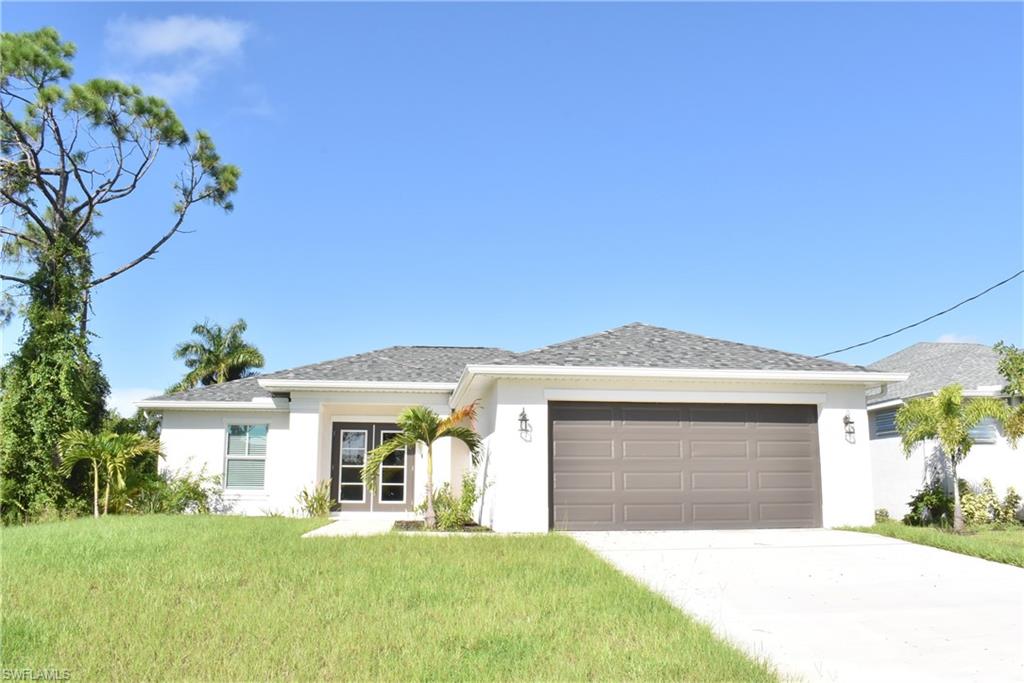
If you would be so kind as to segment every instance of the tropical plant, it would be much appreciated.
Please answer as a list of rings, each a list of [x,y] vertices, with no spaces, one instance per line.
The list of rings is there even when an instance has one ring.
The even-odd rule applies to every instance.
[[[180,473],[163,470],[153,474],[149,467],[141,467],[137,463],[127,471],[125,488],[112,494],[111,511],[132,513],[199,514],[228,511],[223,499],[223,490],[218,476],[206,474],[205,468],[198,472],[185,471]]]
[[[926,485],[915,494],[908,502],[910,510],[903,518],[902,523],[913,526],[940,525],[948,526],[953,516],[953,496],[947,492],[943,482],[939,480]]]
[[[1007,382],[1004,391],[1016,404],[1008,413],[1003,422],[1004,432],[1012,447],[1016,448],[1017,444],[1024,436],[1024,349],[999,341],[994,348],[1000,355],[998,369]]]
[[[177,345],[174,358],[183,359],[190,372],[170,391],[181,391],[200,385],[205,386],[234,380],[254,375],[255,369],[264,367],[264,357],[256,347],[246,342],[242,335],[247,331],[247,324],[242,318],[226,329],[208,321],[194,325],[191,331],[195,338]]]
[[[434,506],[433,467],[433,446],[439,439],[452,438],[464,443],[469,449],[473,465],[477,464],[482,439],[473,428],[462,423],[476,421],[477,407],[475,402],[442,417],[426,406],[416,406],[404,410],[396,420],[401,430],[396,436],[369,452],[361,473],[363,483],[371,491],[375,491],[378,483],[380,469],[383,462],[390,454],[401,448],[408,448],[410,453],[419,442],[426,446],[426,506],[424,519],[426,528],[436,528],[436,516]]]
[[[65,481],[56,469],[61,436],[71,430],[98,430],[108,389],[98,361],[90,353],[87,326],[90,301],[96,288],[154,258],[163,245],[180,232],[193,206],[214,205],[229,211],[239,176],[239,168],[222,163],[211,138],[200,130],[190,137],[172,109],[163,100],[145,95],[139,87],[103,77],[72,83],[74,47],[50,27],[33,32],[0,34],[0,200],[7,218],[0,227],[0,254],[7,262],[0,279],[11,285],[0,297],[0,322],[8,321],[17,309],[25,320],[24,333],[0,375],[0,478],[11,483],[2,502],[4,519],[38,510],[74,507],[76,480]],[[126,256],[119,266],[99,276],[93,271],[94,243],[100,235],[100,213],[127,200],[147,179],[158,157],[167,161],[169,152],[179,152],[183,167],[175,179],[167,178],[175,200],[160,224],[146,249]],[[143,216],[136,228],[155,226]]]
[[[330,480],[322,480],[311,489],[307,488],[303,488],[297,496],[297,500],[304,515],[313,518],[323,518],[329,516],[332,503],[330,492]]]
[[[459,495],[455,495],[450,484],[446,482],[434,492],[433,503],[436,516],[438,530],[451,531],[459,530],[474,522],[472,511],[475,504],[479,498],[475,472],[471,471],[464,474],[461,484],[461,490]],[[422,513],[426,511],[427,501],[424,501],[417,509]]]
[[[70,475],[75,465],[83,461],[90,461],[93,489],[93,513],[96,518],[100,515],[99,504],[100,472],[104,474],[105,484],[103,514],[107,514],[109,510],[110,494],[112,485],[120,489],[125,488],[125,474],[132,461],[141,456],[160,456],[160,445],[158,441],[136,434],[120,434],[109,432],[92,433],[84,430],[74,430],[64,435],[61,441],[62,459],[60,470],[64,475]]]
[[[943,456],[948,462],[954,484],[953,531],[961,532],[964,527],[963,512],[961,507],[959,486],[955,485],[957,481],[957,467],[967,457],[974,443],[970,431],[986,418],[1002,420],[1007,416],[1007,405],[1002,401],[988,397],[965,399],[961,385],[954,384],[944,387],[932,396],[910,400],[897,412],[896,422],[905,455],[909,458],[914,446],[929,440],[936,440]]]
[[[967,485],[962,487],[961,494],[961,503],[965,524],[975,526],[989,523],[993,521],[996,515],[999,504],[991,479],[986,478],[976,490]]]

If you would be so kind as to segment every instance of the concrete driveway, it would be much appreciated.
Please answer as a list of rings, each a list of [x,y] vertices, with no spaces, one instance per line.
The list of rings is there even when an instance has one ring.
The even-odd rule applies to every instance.
[[[748,652],[769,659],[785,677],[814,681],[1024,681],[1024,569],[868,534],[815,529],[809,530],[576,532],[571,535],[620,569],[666,596],[669,600]]]

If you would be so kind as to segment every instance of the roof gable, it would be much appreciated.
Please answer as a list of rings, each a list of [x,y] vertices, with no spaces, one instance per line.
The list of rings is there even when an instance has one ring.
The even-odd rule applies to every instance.
[[[259,386],[258,379],[272,378],[281,379],[338,381],[456,383],[466,365],[473,363],[484,363],[513,354],[506,350],[489,347],[415,346],[395,346],[382,349],[224,383],[195,388],[187,391],[164,395],[147,400],[220,401],[248,401],[258,397],[270,397],[271,393]]]

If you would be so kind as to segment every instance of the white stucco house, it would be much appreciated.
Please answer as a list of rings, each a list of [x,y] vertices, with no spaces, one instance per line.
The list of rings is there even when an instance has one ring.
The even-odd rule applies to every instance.
[[[139,407],[162,416],[161,440],[170,470],[192,469],[221,475],[232,510],[245,514],[292,511],[299,490],[328,479],[338,515],[408,516],[424,496],[423,453],[397,453],[386,462],[375,494],[362,485],[358,472],[368,450],[387,438],[401,409],[421,403],[443,414],[474,401],[480,406],[476,429],[485,439],[476,476],[483,491],[478,520],[498,531],[541,532],[551,529],[652,529],[814,527],[872,523],[874,503],[865,391],[905,379],[904,373],[881,371],[636,323],[526,352],[476,347],[399,346],[142,401]],[[472,465],[462,444],[441,443],[435,451],[435,481],[458,481]]]
[[[983,344],[920,342],[871,364],[867,368],[884,372],[904,372],[909,376],[906,381],[868,390],[867,398],[870,428],[870,446],[874,484],[875,508],[887,510],[892,518],[900,519],[910,511],[908,502],[923,486],[940,479],[951,489],[952,481],[936,443],[930,441],[917,446],[907,458],[903,452],[895,424],[896,411],[909,399],[930,395],[948,384],[958,383],[963,386],[965,396],[1004,398],[1005,380],[998,371],[998,354],[990,347]],[[975,443],[968,456],[958,468],[958,476],[976,487],[986,478],[991,480],[996,494],[1001,497],[1009,486],[1024,494],[1024,444],[1017,450],[1013,449],[996,421],[985,421],[971,434]]]

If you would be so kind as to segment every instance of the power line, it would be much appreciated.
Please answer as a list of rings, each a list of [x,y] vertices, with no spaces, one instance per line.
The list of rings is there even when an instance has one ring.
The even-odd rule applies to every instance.
[[[895,335],[920,325],[952,311],[976,299],[1024,274],[1024,270],[1020,270],[1009,277],[966,299],[965,299],[954,305],[914,323],[907,325],[889,333],[881,335],[869,340],[822,354],[813,357],[817,358],[822,358],[871,344],[878,341]]]

